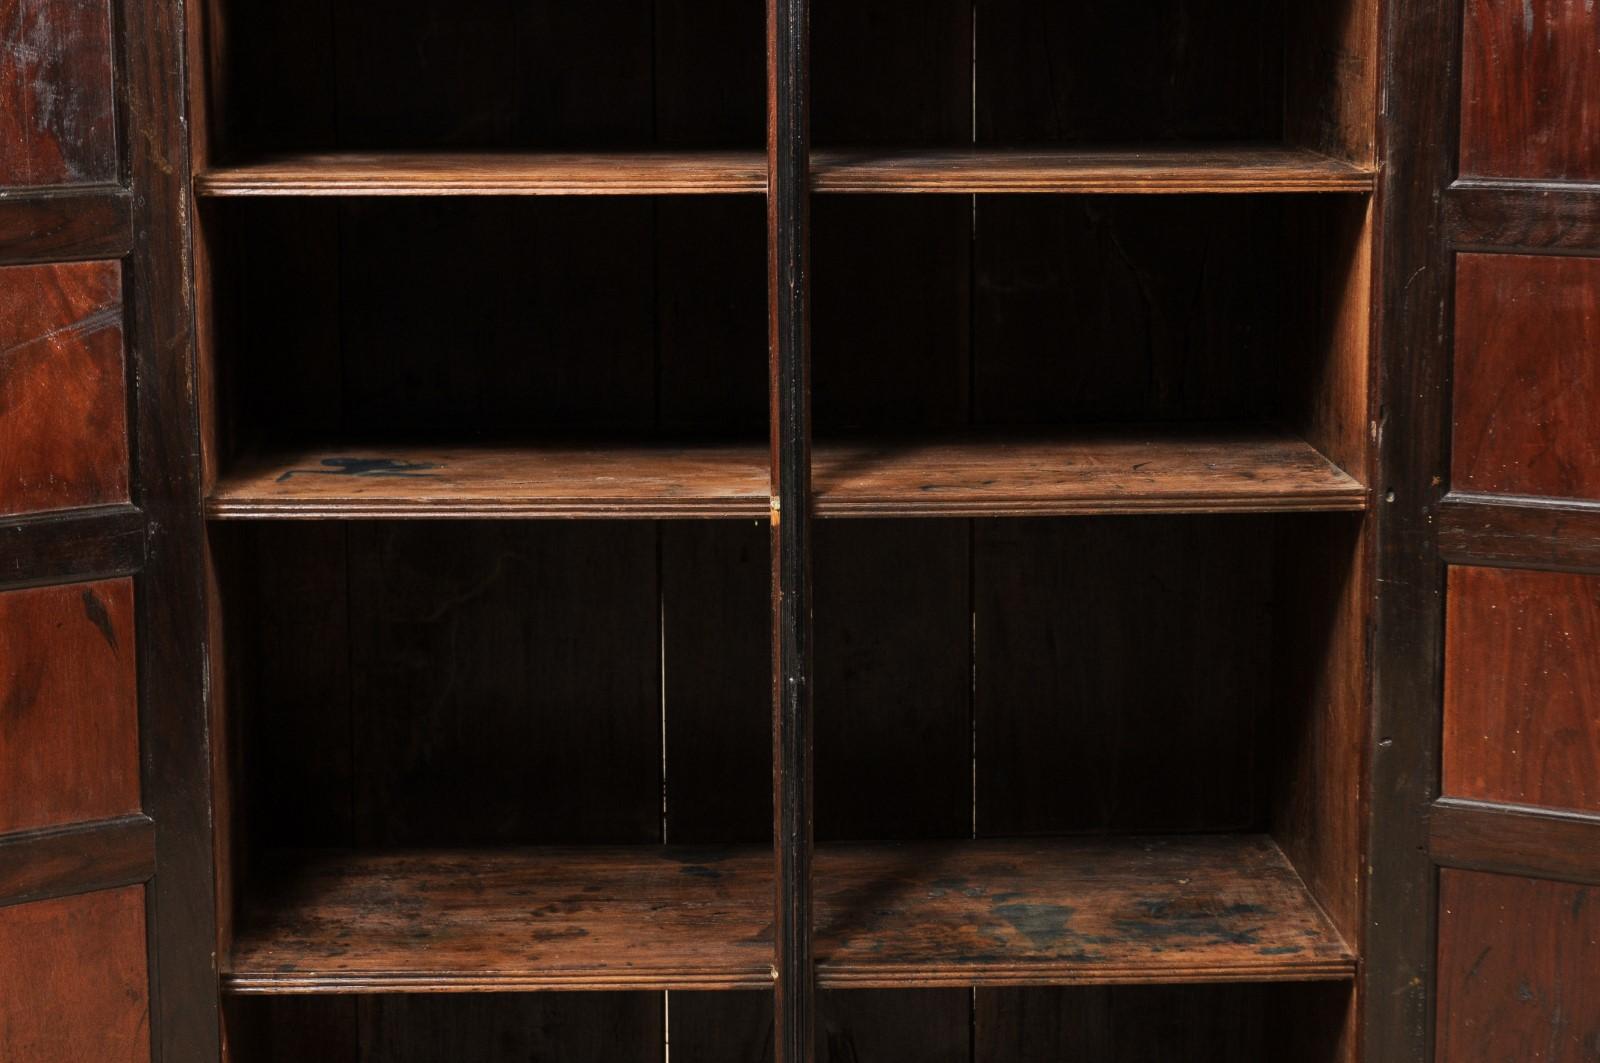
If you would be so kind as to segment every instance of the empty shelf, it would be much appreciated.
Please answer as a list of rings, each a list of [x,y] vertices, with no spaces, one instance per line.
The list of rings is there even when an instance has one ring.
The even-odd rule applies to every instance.
[[[890,151],[819,151],[813,158],[813,187],[820,192],[859,193],[1236,193],[1371,192],[1375,173],[1309,150],[1270,144],[1202,146],[1160,146],[1141,148],[946,149]]]
[[[283,156],[215,168],[196,177],[196,191],[203,196],[609,195],[764,193],[767,185],[766,158],[761,152],[657,152],[521,153],[332,153]]]

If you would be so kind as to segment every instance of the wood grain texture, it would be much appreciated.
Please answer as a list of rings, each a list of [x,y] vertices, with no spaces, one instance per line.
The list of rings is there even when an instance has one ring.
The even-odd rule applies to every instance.
[[[1096,984],[1345,979],[1354,972],[1354,959],[1271,839],[1252,835],[841,845],[818,851],[818,983],[827,988]]]
[[[1437,1028],[1437,1058],[1455,1063],[1493,1063],[1509,1059],[1556,1063],[1588,1063],[1600,1048],[1600,995],[1594,992],[1594,976],[1600,962],[1600,890],[1592,887],[1448,869],[1440,872]]]
[[[1600,811],[1600,576],[1474,567],[1453,567],[1449,576],[1444,713],[1443,793],[1450,796],[1528,805]]]
[[[146,529],[144,513],[129,504],[83,510],[58,511],[0,522],[0,588],[60,583],[136,573],[145,560]]]
[[[112,8],[106,0],[7,0],[0,4],[0,187],[32,187],[114,181],[118,172],[113,81]]]
[[[1464,174],[1529,178],[1600,179],[1600,52],[1594,45],[1600,34],[1600,10],[1585,0],[1469,0],[1465,3],[1461,103],[1461,170]]]
[[[0,267],[0,457],[0,515],[122,502],[129,498],[129,464],[120,264],[112,260],[59,265]]]
[[[0,839],[0,906],[78,894],[148,881],[154,872],[154,823],[145,815],[132,815],[94,823],[12,835]]]
[[[0,833],[104,819],[140,810],[138,697],[133,582],[127,578],[112,581],[0,592]]]
[[[1451,492],[1440,507],[1440,552],[1451,562],[1600,573],[1600,506],[1593,503],[1507,497]]]
[[[8,1063],[61,1063],[68,1060],[97,1060],[106,1063],[147,1063],[151,1058],[150,1003],[145,930],[145,888],[128,887],[0,909],[0,971],[6,972],[5,991],[0,997],[0,1040]]]
[[[771,860],[760,849],[596,848],[570,849],[344,853],[314,854],[284,867],[259,894],[242,922],[226,986],[233,993],[306,992],[457,992],[553,989],[771,989]]]
[[[1276,430],[1247,425],[1190,427],[1140,426],[818,444],[813,466],[817,513],[824,516],[941,516],[1044,515],[1134,511],[1179,512],[1353,511],[1366,506],[1366,490],[1307,445]],[[206,505],[211,518],[622,516],[645,517],[766,516],[769,487],[761,449],[745,445],[542,444],[517,447],[443,448],[380,446],[298,450],[247,459],[223,477]]]
[[[1464,253],[1457,258],[1452,473],[1453,490],[1596,499],[1600,495],[1600,363],[1591,356],[1600,346],[1600,259]]]
[[[1509,180],[1463,179],[1452,183],[1444,199],[1446,221],[1458,248],[1518,248],[1600,252],[1600,187],[1590,184]]]
[[[980,148],[886,151],[879,149],[817,151],[813,159],[813,189],[819,193],[993,193],[1136,194],[1369,192],[1373,187],[1373,172],[1308,150],[1269,144],[1100,148],[1069,147],[1028,149]]]
[[[214,168],[195,177],[196,191],[203,196],[285,196],[528,195],[646,195],[764,193],[766,189],[765,157],[756,152],[618,152],[595,153],[513,152],[489,153],[332,153],[283,156]]]
[[[491,989],[760,988],[772,986],[771,862],[761,850],[708,847],[308,853],[285,865],[244,922],[226,983],[232,993],[467,992]],[[1351,977],[1355,961],[1274,844],[1264,836],[1236,836],[1020,842],[930,842],[824,846],[818,853],[817,979],[825,988],[1294,980],[1338,980]]]
[[[97,189],[56,192],[0,200],[0,265],[6,265],[82,259],[120,258],[132,250],[131,196],[125,189]]]
[[[1435,861],[1444,866],[1600,885],[1600,815],[1446,798],[1436,801],[1430,814],[1429,851]]]

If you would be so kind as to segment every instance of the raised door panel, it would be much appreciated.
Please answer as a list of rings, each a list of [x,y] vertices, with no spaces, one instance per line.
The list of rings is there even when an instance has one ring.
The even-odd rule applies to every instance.
[[[1456,333],[1453,398],[1452,489],[1460,491],[1586,499],[1600,498],[1600,259],[1473,253],[1460,255],[1457,262]]]
[[[111,818],[137,811],[140,804],[133,581],[124,579],[0,592],[0,834]]]
[[[1437,1013],[1437,1060],[1441,1063],[1594,1063],[1600,1051],[1600,887],[1546,881],[1446,868],[1441,875],[1439,927],[1439,995]]]
[[[113,77],[112,12],[109,0],[0,0],[0,187],[30,187],[111,182],[118,173]]]
[[[8,1063],[147,1063],[151,1058],[150,1000],[146,959],[145,888],[135,885],[0,909],[0,1056]]]
[[[1600,179],[1600,19],[1600,6],[1592,0],[1466,0],[1461,115],[1461,171],[1472,176],[1590,180]]]
[[[129,456],[121,265],[113,260],[63,264],[0,267],[0,515],[119,503],[129,499]]]

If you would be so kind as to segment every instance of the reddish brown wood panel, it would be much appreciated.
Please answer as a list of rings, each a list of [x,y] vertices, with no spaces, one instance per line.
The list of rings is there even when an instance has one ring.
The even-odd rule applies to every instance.
[[[132,580],[121,580],[12,591],[0,595],[0,833],[106,818],[135,811],[140,805],[135,638]]]
[[[1446,652],[1443,788],[1445,795],[1511,803],[1600,811],[1600,576],[1457,566],[1449,576]]]
[[[1600,498],[1600,358],[1600,258],[1462,254],[1457,265],[1452,485],[1456,490],[1561,497]]]
[[[1465,6],[1461,140],[1461,170],[1463,174],[1528,178],[1600,179],[1600,8],[1591,0],[1467,0]]]
[[[1590,1063],[1600,1056],[1600,994],[1595,983],[1600,966],[1600,888],[1445,868],[1440,883],[1437,1032],[1439,1063]]]
[[[0,0],[0,187],[41,186],[111,181],[117,177],[110,5],[107,0]]]
[[[129,475],[120,265],[112,260],[81,263],[0,268],[0,514],[114,503],[129,497]]]
[[[0,985],[0,1048],[7,1063],[63,1063],[87,1059],[102,1063],[144,1063],[150,1059],[149,999],[145,923],[145,893],[141,885],[0,909]]]

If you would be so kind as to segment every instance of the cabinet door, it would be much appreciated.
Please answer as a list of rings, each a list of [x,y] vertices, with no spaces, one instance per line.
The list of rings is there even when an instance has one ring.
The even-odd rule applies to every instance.
[[[1368,1059],[1445,1063],[1592,1063],[1600,1058],[1600,9],[1590,0],[1405,0],[1391,14],[1389,213],[1395,223],[1385,258],[1384,320],[1388,401],[1378,421],[1390,491],[1383,526],[1372,846],[1372,922],[1368,936]]]
[[[216,1042],[199,619],[201,525],[195,483],[189,311],[184,285],[186,181],[181,98],[182,25],[177,0],[0,0],[0,1057],[8,1063],[138,1063],[215,1058]]]

